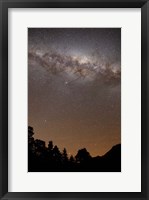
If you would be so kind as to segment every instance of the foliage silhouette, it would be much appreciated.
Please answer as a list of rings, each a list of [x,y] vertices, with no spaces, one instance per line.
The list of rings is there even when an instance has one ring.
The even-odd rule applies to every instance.
[[[84,148],[79,150],[74,158],[72,155],[69,158],[65,147],[62,152],[59,149],[56,145],[54,146],[52,141],[49,141],[48,146],[49,147],[46,147],[45,142],[41,140],[37,139],[35,140],[33,136],[34,136],[34,131],[33,129],[30,125],[28,128],[28,171],[31,172],[120,172],[121,170],[121,144],[119,144],[115,145],[112,149],[105,154],[106,155],[100,156],[92,157],[89,152]]]
[[[76,162],[81,163],[88,161],[91,157],[89,153],[86,149],[87,148],[83,148],[83,149],[78,150],[78,152],[76,156],[75,155],[76,161]]]

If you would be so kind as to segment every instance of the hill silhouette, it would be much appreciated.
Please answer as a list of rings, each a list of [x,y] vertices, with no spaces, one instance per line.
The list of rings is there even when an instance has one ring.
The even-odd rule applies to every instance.
[[[48,146],[48,147],[45,146],[45,142],[41,140],[37,139],[35,140],[33,136],[35,131],[33,129],[30,125],[28,128],[28,171],[31,172],[120,172],[121,170],[121,144],[118,144],[112,147],[105,155],[101,156],[92,157],[86,148],[80,149],[78,150],[77,154],[73,158],[72,154],[69,158],[68,156],[66,148],[65,147],[61,153],[59,149],[56,145],[54,146],[52,141],[49,141]]]

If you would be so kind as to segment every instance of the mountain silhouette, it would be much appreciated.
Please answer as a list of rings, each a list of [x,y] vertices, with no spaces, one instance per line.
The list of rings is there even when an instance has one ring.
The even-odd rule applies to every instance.
[[[104,172],[108,171],[111,172],[109,171],[114,172],[120,172],[121,170],[121,144],[116,144],[118,145],[113,146],[106,154],[101,157],[100,158],[99,160],[101,161],[97,162],[98,167],[102,170],[100,171],[106,171]],[[100,167],[99,165],[100,162]]]

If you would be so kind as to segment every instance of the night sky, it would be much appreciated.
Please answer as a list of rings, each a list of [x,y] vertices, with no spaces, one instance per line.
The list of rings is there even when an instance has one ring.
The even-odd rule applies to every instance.
[[[102,155],[106,153],[112,146],[121,142],[121,28],[29,28],[28,31],[28,124],[34,128],[35,133],[34,138],[46,141],[47,145],[50,140],[62,150],[65,146],[68,153],[75,156],[78,149],[85,148],[89,151],[92,156]]]

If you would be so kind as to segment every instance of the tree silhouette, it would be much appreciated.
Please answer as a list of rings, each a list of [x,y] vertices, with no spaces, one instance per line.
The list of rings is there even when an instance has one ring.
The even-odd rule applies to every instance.
[[[64,148],[63,151],[62,156],[64,160],[68,160],[68,156],[66,148]]]
[[[86,149],[87,148],[82,148],[84,149],[80,149],[75,157],[77,162],[80,163],[87,161],[91,158],[90,154],[89,153]]]
[[[32,138],[32,137],[34,134],[33,127],[29,126],[28,129],[28,138]]]
[[[70,158],[70,162],[73,163],[75,162],[75,160],[73,156],[71,154]]]
[[[29,126],[28,129],[28,164],[29,162],[28,170],[31,171],[34,169],[34,164],[36,157],[35,153],[36,155],[35,142],[33,137],[34,133],[33,127]]]
[[[45,142],[41,140],[37,139],[35,141],[35,145],[36,155],[39,156],[44,156],[45,150],[46,152]]]
[[[51,151],[53,150],[53,142],[51,141],[49,141],[48,146],[48,150]]]
[[[34,141],[33,134],[34,136],[34,131],[32,127],[30,125],[28,128],[28,150],[32,152],[35,150]]]
[[[68,156],[66,148],[64,148],[62,152],[61,152],[57,146],[58,145],[53,145],[53,141],[49,141],[48,146],[46,148],[45,141],[38,139],[35,140],[33,136],[34,136],[34,131],[33,127],[29,126],[28,129],[28,171],[33,172],[86,172],[84,171],[92,172],[96,171],[97,172],[101,171],[102,172],[120,172],[121,170],[121,144],[116,145],[109,151],[104,155],[102,156],[91,157],[90,153],[84,148],[79,150],[74,158],[71,154],[70,158],[68,158]]]
[[[60,163],[62,160],[62,155],[58,147],[55,145],[53,149],[53,157],[55,160],[55,161]]]
[[[64,148],[62,154],[62,158],[64,163],[67,163],[68,161],[68,156],[66,148]]]

